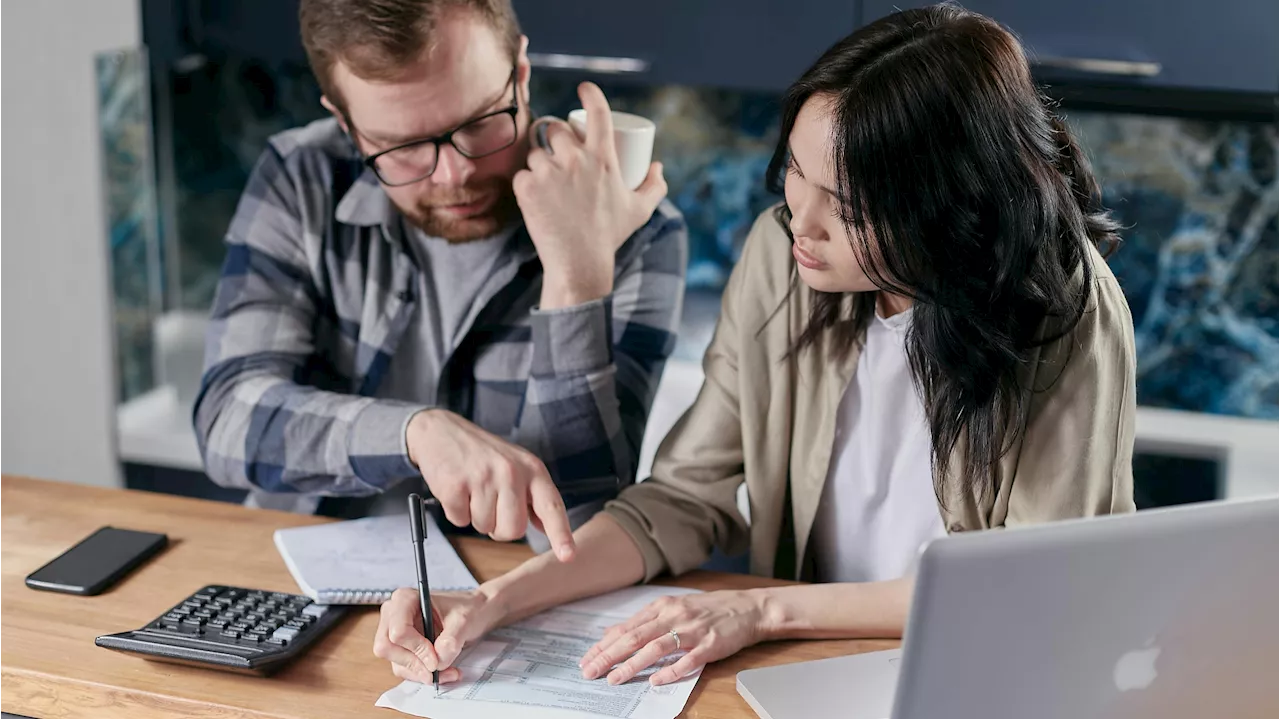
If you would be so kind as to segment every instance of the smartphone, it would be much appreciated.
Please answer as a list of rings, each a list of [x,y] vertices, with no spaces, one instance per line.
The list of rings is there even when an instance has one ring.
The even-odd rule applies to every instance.
[[[33,589],[89,596],[98,594],[109,588],[135,568],[167,546],[167,535],[109,527],[101,528],[25,578],[26,585]]]

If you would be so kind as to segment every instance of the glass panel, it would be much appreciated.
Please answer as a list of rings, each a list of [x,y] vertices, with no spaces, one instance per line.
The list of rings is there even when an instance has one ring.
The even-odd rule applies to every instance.
[[[127,401],[155,385],[152,325],[162,306],[163,288],[153,172],[147,63],[144,51],[133,49],[105,53],[95,58],[104,187],[114,302],[114,322],[119,400]]]

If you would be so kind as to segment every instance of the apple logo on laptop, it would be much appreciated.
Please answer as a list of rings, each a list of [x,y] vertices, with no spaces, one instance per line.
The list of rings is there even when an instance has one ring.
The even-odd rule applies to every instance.
[[[1113,676],[1116,688],[1122,691],[1140,690],[1145,689],[1153,683],[1157,676],[1156,662],[1161,652],[1161,648],[1153,643],[1155,638],[1151,638],[1144,648],[1130,651],[1121,656],[1114,667]]]

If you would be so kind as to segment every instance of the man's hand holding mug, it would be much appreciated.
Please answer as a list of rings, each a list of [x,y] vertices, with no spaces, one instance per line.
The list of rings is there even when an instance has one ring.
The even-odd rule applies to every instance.
[[[654,123],[636,116],[612,112],[600,87],[588,82],[578,86],[583,109],[571,114],[569,123],[553,118],[538,119],[532,129],[528,167],[514,175],[513,187],[527,228],[543,266],[544,276],[540,308],[544,310],[568,307],[604,297],[613,291],[614,254],[630,235],[646,223],[668,191],[660,163],[651,163]],[[628,186],[628,176],[634,183],[636,176],[642,178],[638,185]]]

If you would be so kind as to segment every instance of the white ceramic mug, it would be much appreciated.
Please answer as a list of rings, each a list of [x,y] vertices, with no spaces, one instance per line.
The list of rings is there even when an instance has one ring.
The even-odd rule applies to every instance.
[[[641,185],[648,173],[652,157],[656,127],[654,122],[641,116],[623,112],[611,111],[615,148],[617,153],[619,166],[624,183],[627,187],[633,190]],[[570,111],[567,121],[579,136],[585,138],[586,134],[587,114],[584,108]]]

